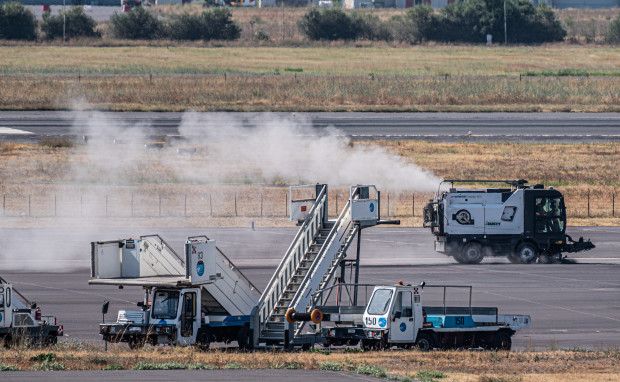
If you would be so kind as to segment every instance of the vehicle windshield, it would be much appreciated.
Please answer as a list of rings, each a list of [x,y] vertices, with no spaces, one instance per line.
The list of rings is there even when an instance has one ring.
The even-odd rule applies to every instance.
[[[559,232],[563,232],[564,228],[564,220],[562,219],[563,205],[561,198],[536,198],[536,233]]]
[[[176,318],[177,314],[177,310],[179,297],[179,291],[157,291],[153,299],[152,308],[152,317],[159,319],[171,319]]]
[[[368,306],[367,313],[375,315],[382,315],[386,313],[389,307],[393,293],[392,289],[378,289],[374,293],[370,302]]]

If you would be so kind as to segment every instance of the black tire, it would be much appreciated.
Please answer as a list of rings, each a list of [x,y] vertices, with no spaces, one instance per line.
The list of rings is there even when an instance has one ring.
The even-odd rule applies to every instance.
[[[253,336],[249,335],[252,333],[249,328],[248,326],[243,326],[240,330],[238,334],[238,340],[237,338],[238,344],[240,349],[247,349],[245,350],[253,349]]]
[[[466,264],[477,264],[481,262],[484,256],[483,248],[481,244],[475,242],[471,242],[464,245],[461,252],[457,257],[455,254],[455,258],[459,263]]]
[[[519,263],[523,264],[527,264],[535,262],[539,256],[539,252],[537,248],[534,244],[527,242],[523,242],[517,246],[514,256],[515,256]]]
[[[376,341],[372,340],[362,340],[361,342],[361,346],[362,350],[367,351],[373,350],[376,349]]]
[[[201,350],[205,351],[209,349],[210,345],[209,336],[207,332],[203,332],[198,336],[196,344],[200,350]]]
[[[510,334],[504,331],[499,331],[496,336],[493,342],[492,348],[496,350],[510,350],[512,345],[511,336]]]
[[[48,335],[44,340],[43,345],[46,346],[50,347],[55,345],[57,342],[57,335],[55,334],[48,334]]]
[[[419,333],[415,343],[415,345],[419,351],[429,351],[435,348],[435,344],[433,337],[430,334],[426,333]]]
[[[10,335],[8,335],[0,339],[0,342],[5,349],[10,349],[12,344]]]

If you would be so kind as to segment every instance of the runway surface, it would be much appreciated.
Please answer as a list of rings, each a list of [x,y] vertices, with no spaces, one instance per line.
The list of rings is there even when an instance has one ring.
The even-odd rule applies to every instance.
[[[461,265],[432,250],[432,237],[426,230],[414,228],[392,228],[376,227],[363,231],[362,242],[360,282],[371,284],[392,284],[400,280],[415,283],[469,285],[474,287],[473,304],[479,306],[496,306],[504,314],[528,314],[532,316],[532,326],[513,336],[514,349],[536,348],[541,349],[578,347],[596,349],[620,346],[620,227],[599,227],[569,228],[572,237],[589,236],[598,247],[594,250],[573,255],[574,264],[541,264],[521,265],[511,264],[502,258],[488,258],[478,265]],[[186,236],[204,234],[216,240],[217,244],[260,290],[264,288],[295,233],[295,229],[182,229],[140,231],[136,229],[105,229],[83,236],[79,230],[42,229],[32,230],[2,229],[0,244],[5,250],[0,260],[1,275],[14,283],[15,287],[42,307],[44,314],[56,315],[65,327],[65,341],[99,341],[98,324],[101,320],[101,304],[105,300],[112,302],[108,319],[113,319],[118,309],[136,309],[135,303],[143,297],[140,289],[127,287],[122,290],[112,287],[88,285],[89,240],[106,240],[131,237],[157,232],[179,251]],[[440,297],[432,288],[427,288],[423,299],[428,304],[438,302]],[[30,248],[55,254],[53,258],[38,257]],[[467,296],[456,293],[448,300],[454,304]],[[55,269],[60,273],[40,272],[31,269]],[[349,258],[355,254],[353,247],[349,252]]]
[[[295,113],[294,118],[292,113],[198,113],[205,119],[216,118],[223,126],[232,123],[248,126],[265,115],[294,120],[307,128],[302,135],[313,136],[324,134],[327,126],[338,130],[335,134],[355,139],[403,139],[454,142],[462,141],[485,142],[507,141],[512,142],[565,142],[572,143],[620,141],[620,113]],[[184,113],[126,113],[102,112],[30,111],[2,111],[0,115],[0,141],[21,142],[35,142],[42,138],[49,137],[80,139],[86,134],[96,133],[105,136],[111,125],[127,128],[122,138],[131,137],[131,127],[145,128],[146,134],[154,138],[183,139],[192,137],[180,136],[178,128],[183,118]],[[112,140],[119,137],[107,136]]]

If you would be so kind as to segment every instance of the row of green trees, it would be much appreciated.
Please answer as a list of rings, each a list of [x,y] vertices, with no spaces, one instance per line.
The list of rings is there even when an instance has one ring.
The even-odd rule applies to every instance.
[[[378,40],[417,43],[428,41],[480,43],[486,41],[486,34],[492,35],[495,41],[504,41],[504,0],[470,0],[449,4],[436,13],[430,6],[415,6],[402,16],[396,16],[384,22],[371,13],[346,13],[339,9],[310,9],[297,24],[300,30],[309,40]],[[107,33],[114,38],[127,39],[222,40],[234,40],[240,37],[241,29],[232,19],[232,14],[229,9],[219,8],[196,14],[185,13],[162,19],[146,8],[138,7],[128,12],[112,15]],[[509,43],[536,43],[562,41],[567,33],[551,8],[544,3],[534,7],[529,0],[506,0],[506,30]],[[85,14],[82,7],[73,7],[52,17],[49,13],[44,14],[40,27],[42,37],[48,39],[61,38],[64,34],[67,38],[86,37],[98,37],[97,24],[93,18]],[[16,2],[0,4],[0,39],[14,39],[33,40],[37,39],[38,22],[30,10]],[[607,41],[614,43],[620,42],[620,15],[611,23]]]
[[[311,40],[364,39],[392,41],[396,40],[417,43],[424,41],[459,42],[480,43],[486,41],[486,35],[490,33],[496,41],[504,41],[504,0],[468,0],[447,5],[437,13],[429,6],[416,6],[409,10],[405,16],[397,16],[387,21],[382,21],[377,17],[370,14],[361,15],[354,13],[349,15],[338,9],[310,10],[299,22],[299,29]],[[512,43],[536,43],[562,41],[567,34],[552,9],[543,3],[534,7],[530,0],[506,0],[506,21],[508,41]]]
[[[160,19],[153,13],[143,7],[136,7],[129,11],[121,14],[115,13],[110,20],[108,32],[112,38],[127,39],[155,39],[166,38],[178,40],[234,40],[240,37],[241,28],[232,19],[232,13],[227,9],[221,8],[205,11],[199,14],[182,14],[172,16],[165,20]],[[99,37],[96,20],[84,13],[83,7],[73,7],[52,17],[49,12],[44,13],[40,27],[43,38],[49,39],[62,38],[63,34],[68,39],[80,37]],[[17,40],[37,40],[37,20],[30,10],[16,2],[0,4],[0,39]]]

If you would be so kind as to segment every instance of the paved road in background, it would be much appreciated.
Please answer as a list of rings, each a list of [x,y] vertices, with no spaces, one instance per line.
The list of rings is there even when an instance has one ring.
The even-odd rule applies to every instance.
[[[271,113],[267,115],[296,120],[309,128],[303,131],[304,136],[314,136],[323,134],[326,127],[335,127],[338,134],[355,139],[408,139],[451,142],[462,141],[557,142],[620,142],[620,113],[294,113]],[[94,131],[105,136],[110,125],[125,127],[138,126],[154,137],[189,138],[180,136],[178,128],[184,113],[140,113],[136,112],[118,113],[113,112],[97,113],[52,112],[42,111],[0,111],[0,141],[35,141],[44,137],[61,137],[81,139],[83,135]],[[206,120],[216,118],[223,126],[238,120],[245,125],[250,125],[266,113],[200,113]],[[124,133],[123,138],[131,137],[131,128]],[[110,140],[119,137],[109,136]]]
[[[114,13],[122,13],[122,11],[119,0],[118,6],[84,6],[85,13],[90,16],[94,18],[98,22],[107,22]],[[42,20],[42,13],[43,15],[42,5],[27,5],[26,7],[30,9],[38,20]],[[62,11],[63,5],[50,5],[51,14],[54,16],[58,14]],[[70,5],[65,8],[69,9]],[[71,4],[70,0],[67,4]],[[43,4],[44,0],[41,1]]]
[[[488,258],[478,265],[461,265],[432,250],[432,237],[426,230],[411,228],[393,228],[377,227],[363,231],[361,256],[362,264],[360,282],[372,284],[391,284],[401,280],[414,283],[474,285],[474,306],[498,306],[502,313],[532,315],[532,327],[517,333],[513,342],[516,349],[533,347],[545,349],[552,347],[570,348],[576,346],[594,349],[620,346],[620,227],[569,228],[570,235],[590,237],[597,246],[594,250],[574,255],[575,264],[537,264],[525,265],[511,264],[502,258]],[[1,276],[13,282],[20,291],[41,305],[45,314],[55,314],[65,326],[66,340],[99,341],[97,324],[101,321],[100,306],[105,299],[111,301],[109,319],[113,319],[118,309],[136,309],[135,303],[143,298],[139,288],[120,289],[104,286],[88,286],[89,240],[108,240],[158,232],[179,252],[186,236],[204,234],[216,240],[218,245],[260,290],[264,288],[295,233],[295,229],[221,229],[150,229],[146,232],[134,229],[102,229],[85,237],[80,230],[41,229],[33,230],[0,229],[0,245],[4,250],[0,264]],[[36,248],[41,252],[56,252],[66,260],[52,258],[28,261],[33,254],[28,248]],[[427,288],[425,298],[427,304],[440,302],[440,295]],[[41,264],[44,270],[59,266],[63,273],[44,273],[31,271]],[[454,304],[461,298],[467,298],[462,294],[455,294],[450,302]],[[18,263],[22,266],[21,271],[11,271]]]

